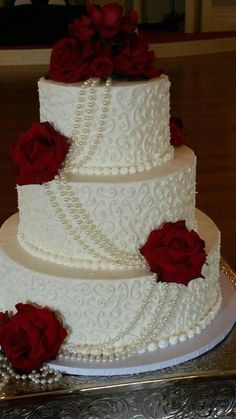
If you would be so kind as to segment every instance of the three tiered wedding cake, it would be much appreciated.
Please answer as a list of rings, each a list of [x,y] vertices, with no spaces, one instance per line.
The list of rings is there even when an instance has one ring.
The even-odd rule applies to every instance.
[[[194,154],[187,146],[174,147],[170,137],[169,78],[162,74],[147,79],[119,80],[110,77],[106,55],[103,63],[96,63],[100,73],[75,82],[63,82],[55,75],[55,60],[51,63],[49,77],[39,79],[40,123],[32,125],[28,132],[23,134],[12,152],[19,168],[17,183],[19,214],[6,221],[1,230],[2,248],[0,256],[1,285],[0,310],[14,310],[15,304],[28,302],[49,308],[59,314],[69,333],[61,351],[62,356],[90,359],[115,359],[176,344],[201,332],[217,314],[221,303],[219,279],[220,235],[216,226],[207,216],[195,209],[195,177],[196,159]],[[134,15],[129,15],[129,22],[134,21]],[[104,65],[108,74],[104,75]]]

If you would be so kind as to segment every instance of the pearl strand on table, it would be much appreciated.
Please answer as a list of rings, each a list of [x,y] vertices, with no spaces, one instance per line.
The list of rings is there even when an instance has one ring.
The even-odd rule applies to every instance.
[[[11,380],[23,381],[24,382],[29,381],[34,384],[45,385],[49,385],[59,381],[61,379],[62,375],[60,372],[49,368],[45,365],[38,370],[32,370],[31,373],[26,374],[22,374],[16,373],[14,369],[9,362],[5,356],[0,352],[0,383],[7,384]]]

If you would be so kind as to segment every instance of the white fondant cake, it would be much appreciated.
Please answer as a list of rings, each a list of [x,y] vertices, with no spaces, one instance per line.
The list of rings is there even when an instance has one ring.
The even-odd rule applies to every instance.
[[[155,80],[140,82],[98,84],[96,79],[89,82],[67,85],[43,79],[39,81],[40,115],[41,122],[48,121],[62,134],[70,138],[72,143],[68,156],[60,173],[54,180],[43,184],[18,186],[19,220],[16,216],[6,222],[1,231],[2,249],[0,256],[1,284],[0,307],[2,311],[13,309],[16,303],[28,301],[49,307],[59,312],[70,332],[61,353],[71,356],[104,359],[122,357],[175,344],[193,336],[201,331],[216,315],[221,303],[219,276],[220,237],[218,229],[210,219],[201,213],[195,214],[195,170],[196,160],[193,152],[184,145],[174,151],[170,143],[169,114],[169,81],[165,75]],[[191,280],[187,286],[175,283],[156,282],[156,276],[150,272],[149,266],[139,250],[143,246],[152,230],[161,228],[164,223],[185,220],[188,229],[195,229],[206,244],[207,259],[202,270],[202,277]]]

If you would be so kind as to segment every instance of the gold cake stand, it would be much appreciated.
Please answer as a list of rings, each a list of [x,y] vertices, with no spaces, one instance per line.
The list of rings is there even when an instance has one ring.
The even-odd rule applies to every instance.
[[[236,418],[236,325],[227,338],[211,351],[193,360],[171,367],[152,372],[129,375],[102,377],[71,376],[63,375],[59,382],[42,386],[20,381],[10,382],[4,385],[0,383],[0,418],[9,419],[90,419],[139,419],[174,418],[178,419],[223,418]],[[222,259],[221,264],[221,272],[236,286],[236,275],[227,263]]]

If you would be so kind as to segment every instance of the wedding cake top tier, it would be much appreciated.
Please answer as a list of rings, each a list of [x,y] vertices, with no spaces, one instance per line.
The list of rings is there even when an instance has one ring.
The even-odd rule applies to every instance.
[[[157,78],[144,81],[121,82],[108,80],[104,83],[95,78],[85,82],[66,84],[42,78],[39,82],[40,118],[41,122],[48,121],[62,134],[71,139],[71,146],[65,165],[65,171],[82,174],[109,175],[125,174],[148,171],[157,166],[164,164],[173,157],[173,149],[170,143],[169,114],[169,91],[170,83],[166,75],[162,75]]]

